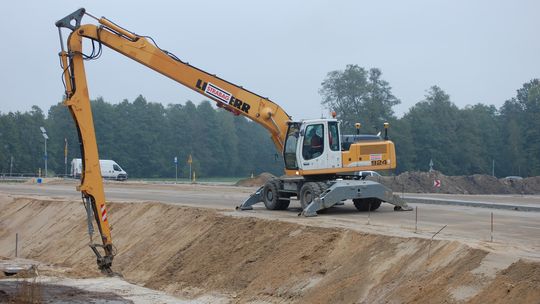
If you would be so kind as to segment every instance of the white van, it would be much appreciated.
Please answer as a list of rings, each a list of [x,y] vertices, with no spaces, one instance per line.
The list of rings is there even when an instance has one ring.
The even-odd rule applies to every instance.
[[[100,160],[101,175],[105,179],[123,180],[127,180],[127,173],[113,160]],[[71,176],[74,178],[80,178],[82,171],[82,160],[79,158],[74,158],[71,163]]]

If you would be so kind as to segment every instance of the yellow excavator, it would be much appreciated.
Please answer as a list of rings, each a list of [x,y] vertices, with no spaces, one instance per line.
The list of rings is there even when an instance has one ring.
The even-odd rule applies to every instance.
[[[334,118],[328,118],[304,120],[294,120],[275,102],[193,66],[181,60],[173,54],[159,47],[151,37],[138,35],[103,17],[97,19],[82,8],[56,22],[60,38],[61,49],[59,53],[65,89],[64,105],[68,108],[75,122],[80,142],[83,168],[81,183],[76,189],[82,193],[83,202],[86,209],[91,248],[96,256],[99,269],[109,275],[113,274],[111,267],[115,251],[112,241],[100,168],[98,151],[84,65],[85,60],[97,59],[105,46],[158,72],[216,102],[218,106],[237,115],[242,115],[262,125],[269,133],[278,151],[282,152],[285,165],[285,175],[268,181],[236,209],[243,210],[252,209],[252,205],[263,202],[266,208],[272,210],[283,210],[288,208],[291,198],[296,197],[300,202],[303,216],[316,216],[318,211],[337,205],[342,205],[345,200],[351,199],[358,211],[376,210],[384,201],[394,205],[394,210],[411,210],[405,202],[380,183],[360,178],[357,172],[369,170],[387,170],[396,168],[396,157],[394,143],[388,139],[388,124],[384,124],[384,139],[377,135],[341,135],[339,122]],[[94,243],[93,236],[94,231],[92,217],[96,221],[102,243]],[[83,38],[92,43],[91,54],[83,54]],[[81,24],[81,20],[86,15],[95,20],[98,24]],[[67,28],[70,32],[65,44],[62,34]]]

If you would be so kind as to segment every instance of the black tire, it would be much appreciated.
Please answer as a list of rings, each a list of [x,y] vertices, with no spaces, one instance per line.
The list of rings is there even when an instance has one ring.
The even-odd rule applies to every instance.
[[[363,199],[353,199],[354,206],[355,206],[357,210],[363,212],[370,211],[374,211],[379,208],[382,202],[380,199],[374,198],[367,198]]]
[[[328,186],[326,182],[317,182],[317,184],[319,187],[320,191],[319,195],[320,195],[328,189]],[[331,207],[329,208],[322,209],[317,211],[318,214],[322,214],[327,213],[327,212]]]
[[[279,180],[273,179],[274,180],[267,181],[264,187],[263,192],[263,200],[265,207],[269,210],[284,210],[288,208],[290,201],[288,200],[283,200],[279,199],[279,189],[281,184]]]
[[[317,186],[318,185],[320,190],[320,194],[321,194],[328,189],[328,186],[326,182],[317,182]]]
[[[314,198],[318,197],[321,193],[321,190],[319,186],[316,182],[307,182],[302,185],[302,186],[299,197],[302,209],[304,209],[312,202]]]

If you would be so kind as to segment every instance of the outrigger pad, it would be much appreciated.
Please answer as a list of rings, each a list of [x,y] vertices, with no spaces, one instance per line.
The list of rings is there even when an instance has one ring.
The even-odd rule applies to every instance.
[[[393,195],[392,200],[392,202],[388,202],[394,205],[394,211],[412,211],[413,209],[412,207],[408,206],[408,205],[402,198],[397,195]]]
[[[243,203],[241,205],[236,207],[236,210],[253,210],[252,205],[256,204],[263,201],[263,193],[264,187],[260,187],[255,193],[251,194],[251,196]]]

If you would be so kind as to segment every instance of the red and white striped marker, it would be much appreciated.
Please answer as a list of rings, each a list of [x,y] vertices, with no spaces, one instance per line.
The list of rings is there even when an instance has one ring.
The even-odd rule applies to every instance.
[[[106,209],[104,204],[101,204],[101,215],[102,213],[101,219],[102,221],[106,221],[107,219],[107,214]]]

